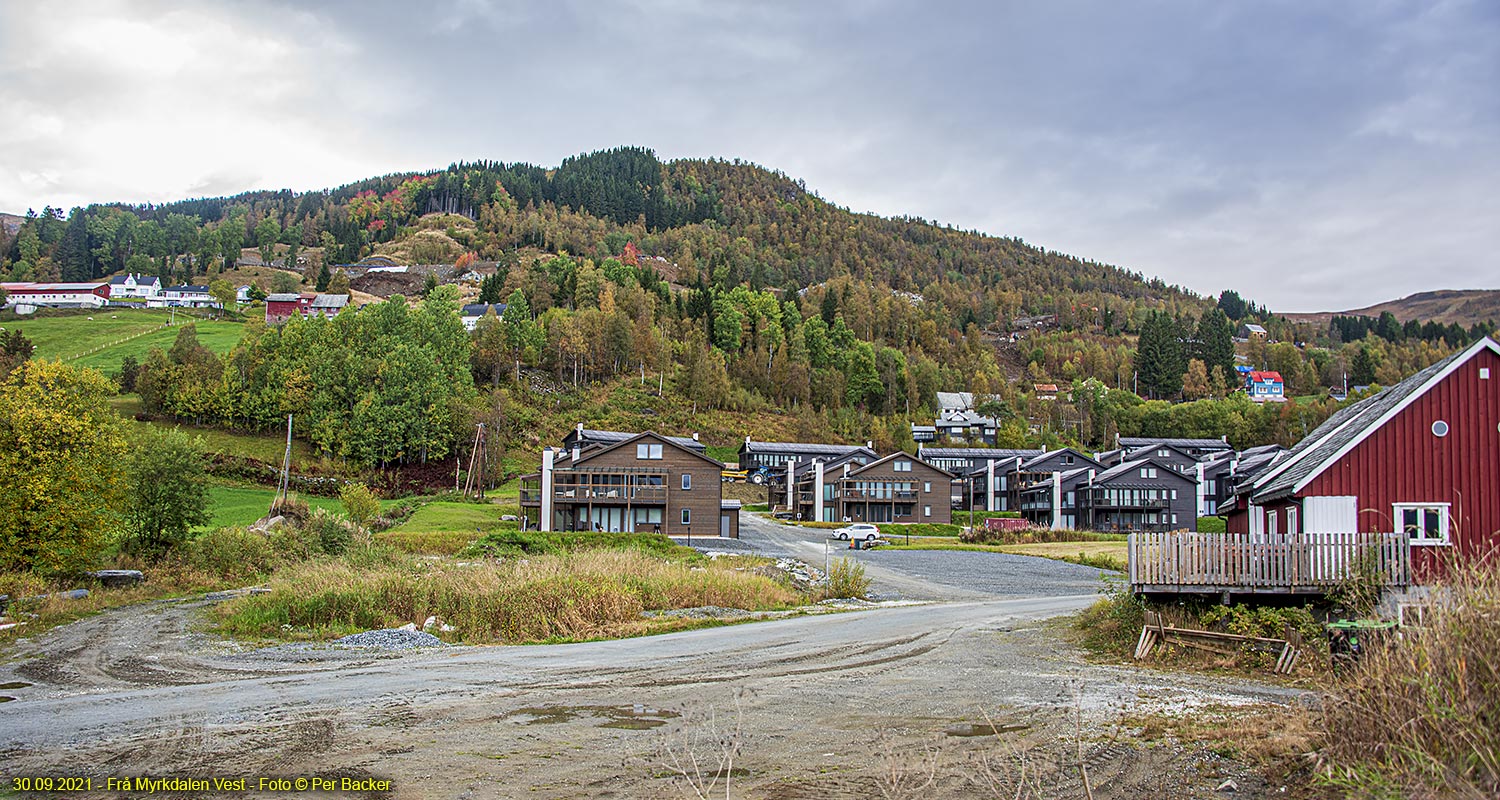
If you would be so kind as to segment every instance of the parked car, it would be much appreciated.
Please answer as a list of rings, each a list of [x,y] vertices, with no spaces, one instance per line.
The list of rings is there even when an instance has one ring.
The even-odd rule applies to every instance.
[[[876,539],[879,535],[879,530],[875,525],[867,523],[854,523],[835,530],[834,535],[841,540],[861,539],[868,542]]]
[[[778,520],[793,520],[795,515],[792,511],[778,511],[773,514],[773,517]]]

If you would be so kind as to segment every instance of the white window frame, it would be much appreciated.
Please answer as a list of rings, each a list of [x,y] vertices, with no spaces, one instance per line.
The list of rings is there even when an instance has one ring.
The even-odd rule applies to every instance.
[[[684,506],[681,510],[680,518],[682,526],[689,526],[691,523],[691,509]]]
[[[932,517],[932,505],[924,505],[924,517]]]
[[[639,460],[659,460],[663,458],[663,446],[659,443],[637,443],[637,454],[636,458]]]
[[[912,462],[908,460],[897,460],[893,462],[893,471],[898,472],[911,472]]]
[[[1265,513],[1265,532],[1269,534],[1274,533],[1278,533],[1278,511],[1273,509],[1268,509]]]
[[[1396,532],[1407,536],[1412,546],[1451,546],[1450,504],[1446,502],[1404,502],[1393,504],[1392,521]],[[1410,532],[1404,530],[1404,512],[1410,510],[1439,512],[1439,538],[1426,537],[1424,527],[1422,536],[1411,536]]]
[[[692,489],[692,477],[690,473],[683,473],[681,476],[681,480],[680,484],[683,491],[688,491]]]
[[[1299,519],[1299,512],[1296,506],[1287,507],[1286,524],[1288,534],[1294,534],[1299,533],[1298,527]]]
[[[925,481],[923,489],[924,493],[929,493],[932,491],[931,486],[931,481]]]

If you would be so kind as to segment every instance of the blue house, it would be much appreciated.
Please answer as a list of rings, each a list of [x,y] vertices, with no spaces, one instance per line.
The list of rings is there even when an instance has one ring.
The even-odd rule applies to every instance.
[[[1250,399],[1256,402],[1285,402],[1284,383],[1281,375],[1275,371],[1251,371],[1246,373],[1244,388]]]

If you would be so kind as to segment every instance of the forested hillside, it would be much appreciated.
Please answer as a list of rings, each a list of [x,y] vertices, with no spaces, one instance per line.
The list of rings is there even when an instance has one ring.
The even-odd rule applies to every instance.
[[[456,264],[455,279],[471,271],[482,301],[510,303],[506,318],[482,322],[466,348],[474,381],[526,404],[522,381],[535,372],[577,391],[649,374],[676,399],[698,410],[794,414],[830,435],[908,446],[910,422],[930,422],[938,389],[998,394],[1007,442],[1108,445],[1113,436],[1169,426],[1176,435],[1232,435],[1242,444],[1294,440],[1332,409],[1326,402],[1265,409],[1223,400],[1237,385],[1232,329],[1244,320],[1266,324],[1273,340],[1240,353],[1241,362],[1285,372],[1289,394],[1316,396],[1357,366],[1369,382],[1389,383],[1437,359],[1483,327],[1407,326],[1352,341],[1350,327],[1294,324],[1227,291],[1215,301],[1120,268],[926,220],[857,214],[819,197],[788,176],[750,164],[718,160],[659,161],[648,149],[621,148],[566,159],[557,168],[479,161],[431,173],[387,175],[319,192],[264,191],[151,206],[104,205],[29,213],[15,234],[0,233],[0,269],[12,280],[91,280],[128,269],[182,282],[207,282],[251,255],[298,272],[307,290],[329,286],[329,266],[352,263],[374,253],[399,254],[409,262]],[[296,332],[308,320],[273,336],[254,331],[225,359],[205,350],[161,355],[146,365],[153,409],[170,415],[254,429],[272,426],[282,413],[314,410],[315,394],[267,388],[328,346],[272,344],[360,334],[347,326]],[[449,452],[470,417],[447,409],[399,447],[338,442],[337,426],[363,412],[340,412],[316,442],[328,452],[372,464]],[[338,379],[355,389],[422,355],[423,339],[394,359],[386,349]],[[1059,381],[1077,388],[1070,400],[1038,403],[1031,383]],[[483,406],[450,380],[426,402]],[[1197,413],[1166,400],[1227,404],[1212,414]],[[355,391],[343,403],[379,402]]]

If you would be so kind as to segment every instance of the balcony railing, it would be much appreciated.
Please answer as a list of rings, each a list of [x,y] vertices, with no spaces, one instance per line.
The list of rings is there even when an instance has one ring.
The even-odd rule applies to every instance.
[[[1162,532],[1131,534],[1128,545],[1129,577],[1135,592],[1227,592],[1264,593],[1323,592],[1356,575],[1373,575],[1384,586],[1407,586],[1411,580],[1411,544],[1404,535],[1388,533],[1321,533],[1248,535],[1219,533]]]
[[[576,503],[582,502],[625,503],[660,503],[665,502],[667,491],[665,487],[634,487],[622,486],[616,487],[560,486],[554,488],[553,496],[555,500]]]
[[[884,492],[853,489],[844,489],[841,494],[842,498],[857,500],[897,501],[897,500],[908,501],[915,500],[919,494],[915,491],[900,491]]]

